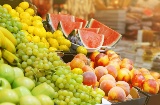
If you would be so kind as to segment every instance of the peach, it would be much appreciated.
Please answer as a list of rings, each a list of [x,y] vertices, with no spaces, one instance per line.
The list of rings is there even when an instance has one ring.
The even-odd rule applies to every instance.
[[[76,57],[73,58],[78,58],[84,61],[86,65],[87,63],[88,65],[88,58],[86,57],[87,56],[81,53],[78,54],[74,56]]]
[[[94,69],[94,62],[92,61],[91,60],[89,66]]]
[[[90,71],[94,71],[94,69],[88,65],[84,65],[82,68],[83,72]]]
[[[76,58],[72,59],[72,61],[70,63],[70,65],[71,69],[78,68],[83,68],[81,67],[85,66],[85,62],[82,60],[78,58]]]
[[[121,62],[120,67],[121,68],[127,68],[128,70],[132,70],[133,68],[134,67],[130,64],[125,62]]]
[[[111,65],[107,65],[106,68],[108,70],[108,74],[111,74],[115,79],[117,76],[117,68],[116,70],[115,66]]]
[[[156,81],[159,85],[159,93],[160,91],[160,79],[156,79]]]
[[[100,83],[104,80],[110,80],[114,82],[116,82],[115,78],[111,75],[109,74],[105,74],[107,75],[104,75],[100,78],[99,83]]]
[[[117,54],[113,54],[113,55],[108,57],[109,59],[110,60],[119,59],[119,55]]]
[[[100,84],[100,89],[102,89],[105,93],[106,96],[108,96],[108,93],[110,89],[116,86],[116,83],[111,80],[103,80]]]
[[[108,57],[110,57],[115,54],[116,54],[115,51],[111,50],[108,50],[104,53],[108,55]]]
[[[121,63],[121,59],[119,57],[117,58],[113,58],[108,61],[110,62],[115,62],[119,64]]]
[[[144,81],[143,86],[143,91],[151,94],[157,94],[159,90],[159,85],[155,79],[148,79]]]
[[[122,62],[133,65],[133,61],[127,58],[123,58],[122,61]]]
[[[159,79],[160,78],[160,74],[158,72],[154,71],[150,71],[150,73],[155,79]]]
[[[131,82],[132,86],[136,86],[137,87],[142,88],[142,86],[145,80],[144,76],[141,74],[137,74],[132,76],[134,77],[131,79]]]
[[[108,74],[108,73],[107,69],[103,66],[97,66],[95,69],[95,73],[97,77],[97,81],[99,81],[99,80],[103,75]]]
[[[89,57],[91,61],[93,61],[94,63],[95,57],[101,52],[95,51],[91,53]]]
[[[95,62],[94,60],[95,64],[95,67],[100,66],[106,66],[108,64],[109,60],[107,55],[103,53],[99,53],[95,58]]]
[[[83,84],[89,86],[93,86],[94,87],[95,86],[97,82],[97,78],[94,72],[90,71],[87,71],[82,74],[83,76]]]
[[[108,65],[111,65],[115,67],[117,69],[115,70],[120,70],[120,64],[119,63],[114,61],[110,61]]]
[[[145,68],[140,68],[139,71],[141,72],[143,76],[147,74],[150,74],[149,70]]]
[[[131,77],[131,79],[135,76],[133,75],[142,74],[140,71],[134,68],[130,71]]]
[[[118,102],[116,101],[121,102],[125,101],[126,97],[125,91],[120,87],[116,86],[112,88],[111,88],[109,92],[108,93],[108,100],[113,101],[115,101]]]
[[[130,82],[131,79],[131,75],[129,70],[125,68],[121,68],[123,69],[118,70],[118,74],[116,79],[119,81],[123,81]]]
[[[123,81],[117,81],[116,84],[116,86],[121,87],[125,92],[126,96],[128,96],[130,92],[130,86],[127,82]]]
[[[144,75],[144,77],[146,80],[149,79],[154,79],[154,78],[151,74],[148,74]]]

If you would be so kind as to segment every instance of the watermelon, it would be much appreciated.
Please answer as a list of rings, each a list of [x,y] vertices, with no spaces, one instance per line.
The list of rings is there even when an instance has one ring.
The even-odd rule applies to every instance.
[[[64,21],[60,21],[58,27],[58,29],[62,31],[65,37],[68,38],[68,37],[72,32],[73,31],[76,29],[82,28],[82,22],[76,22]]]
[[[88,21],[77,17],[75,17],[75,22],[82,22],[83,23],[82,28],[86,27],[88,23]]]
[[[100,28],[81,28],[81,30],[85,30],[90,31],[97,33],[98,33]]]
[[[104,35],[104,37],[103,47],[112,47],[113,46],[121,39],[122,35],[108,27],[102,23],[92,18],[87,26],[89,28],[100,28],[99,32],[97,33],[102,34]]]
[[[50,13],[48,14],[47,15],[47,20],[53,31],[57,30],[58,25],[61,20],[62,22],[65,21],[71,22],[75,22],[75,17],[71,15],[57,14]]]
[[[82,45],[88,49],[92,48],[97,49],[101,48],[102,45],[104,41],[104,35],[102,34],[98,34],[94,32],[85,30],[78,29],[78,36],[82,44]]]

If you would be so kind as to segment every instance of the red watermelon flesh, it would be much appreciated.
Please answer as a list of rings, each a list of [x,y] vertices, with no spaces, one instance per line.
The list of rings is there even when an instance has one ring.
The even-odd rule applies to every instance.
[[[83,43],[84,47],[89,48],[100,48],[102,46],[104,39],[104,35],[102,34],[97,34],[97,33],[85,30],[82,30],[78,29],[78,34],[82,43]]]
[[[83,22],[82,27],[83,28],[87,26],[88,22],[89,21],[76,17],[75,18],[75,22]]]
[[[64,21],[75,22],[75,17],[70,15],[60,14],[56,14],[51,13],[47,15],[49,16],[48,17],[49,21],[48,19],[49,23],[54,31],[57,30],[58,24],[60,21]]]
[[[64,21],[60,21],[60,26],[65,36],[65,37],[69,37],[68,36],[73,30],[77,29],[82,28],[82,22],[74,22]]]
[[[81,28],[81,30],[91,31],[97,33],[98,33],[100,28]]]
[[[122,35],[108,27],[100,22],[92,18],[90,21],[89,25],[87,26],[90,28],[100,28],[99,33],[99,34],[103,34],[104,36],[104,41],[103,46],[112,47],[113,46],[121,39]]]

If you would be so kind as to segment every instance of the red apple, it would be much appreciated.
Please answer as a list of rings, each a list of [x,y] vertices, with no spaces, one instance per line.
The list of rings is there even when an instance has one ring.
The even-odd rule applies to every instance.
[[[103,66],[97,66],[95,69],[95,73],[97,77],[97,81],[99,81],[99,80],[103,75],[108,74],[108,73],[107,69]]]
[[[103,53],[100,53],[96,56],[95,61],[95,67],[100,66],[106,66],[109,62],[108,56],[107,55]]]

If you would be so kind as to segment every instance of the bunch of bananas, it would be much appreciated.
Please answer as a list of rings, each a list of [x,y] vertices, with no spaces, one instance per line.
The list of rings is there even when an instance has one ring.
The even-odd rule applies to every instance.
[[[17,41],[11,32],[6,29],[7,28],[0,27],[0,49],[1,47],[0,52],[0,59],[2,59],[6,60],[9,64],[13,65],[17,65],[19,61],[17,56],[15,55],[16,51],[16,50],[15,46],[17,45]]]

